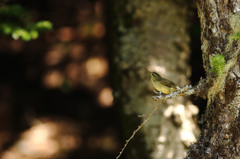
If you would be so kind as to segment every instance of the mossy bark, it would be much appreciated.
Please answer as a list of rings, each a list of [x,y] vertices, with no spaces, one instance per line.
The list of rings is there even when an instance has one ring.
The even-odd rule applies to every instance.
[[[240,117],[239,112],[240,108],[239,83],[239,40],[231,37],[240,31],[240,2],[236,0],[227,1],[223,0],[196,0],[201,26],[202,54],[204,67],[206,72],[207,80],[209,88],[208,93],[208,105],[205,116],[205,120],[203,124],[203,128],[200,136],[197,142],[190,147],[187,158],[198,159],[202,158],[206,159],[219,158],[229,159],[239,157],[240,147]],[[210,59],[216,57],[216,55],[224,57],[225,61],[224,67],[219,67],[214,73],[213,69],[215,69]],[[221,72],[220,74],[215,72]]]
[[[188,61],[190,53],[189,44],[190,39],[187,32],[188,26],[188,11],[187,2],[183,0],[167,0],[163,1],[155,0],[124,0],[120,1],[115,1],[114,10],[115,17],[113,19],[115,29],[114,34],[115,50],[113,70],[115,71],[115,89],[114,93],[116,101],[118,101],[117,105],[122,111],[123,126],[126,134],[126,140],[144,119],[144,117],[140,118],[137,116],[143,114],[150,113],[157,105],[161,104],[160,108],[141,130],[131,142],[126,150],[127,154],[127,158],[150,159],[164,158],[165,159],[180,159],[184,158],[187,146],[196,139],[198,133],[198,129],[193,119],[199,109],[192,105],[188,98],[181,97],[164,102],[154,101],[150,97],[154,95],[152,85],[149,76],[148,70],[158,72],[163,76],[182,86],[189,84],[188,79],[191,73]]]

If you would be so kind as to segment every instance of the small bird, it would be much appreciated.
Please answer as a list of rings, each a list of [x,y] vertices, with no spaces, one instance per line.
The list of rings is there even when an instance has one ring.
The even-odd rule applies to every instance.
[[[175,83],[171,81],[161,77],[158,73],[154,72],[150,72],[150,75],[153,86],[160,92],[160,96],[161,94],[161,92],[167,95],[170,94],[171,94],[177,90],[177,85]]]

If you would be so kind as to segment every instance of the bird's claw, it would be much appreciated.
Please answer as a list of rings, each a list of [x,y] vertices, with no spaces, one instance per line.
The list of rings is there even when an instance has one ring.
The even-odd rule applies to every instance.
[[[162,98],[162,92],[160,91],[154,90],[154,94],[155,93],[158,95],[151,97],[155,100],[159,100],[158,99]]]
[[[152,96],[153,101],[154,100],[157,100],[161,98],[163,96]]]
[[[173,91],[171,90],[170,96],[172,97],[173,95]]]
[[[153,90],[154,92],[155,93],[160,96],[162,96],[162,92],[161,91]]]

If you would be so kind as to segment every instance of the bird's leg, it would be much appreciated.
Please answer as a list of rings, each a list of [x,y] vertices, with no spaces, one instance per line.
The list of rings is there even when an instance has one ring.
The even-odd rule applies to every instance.
[[[158,95],[151,97],[155,100],[162,98],[162,92],[160,91],[154,90],[154,92]]]
[[[170,96],[172,99],[173,95],[173,91],[171,90]]]
[[[156,95],[157,96],[152,96],[152,99],[157,100],[162,98],[162,96]]]
[[[154,94],[155,93],[160,96],[162,96],[162,92],[160,91],[154,90]]]
[[[159,93],[157,90],[154,90],[152,91],[156,94],[160,94]]]

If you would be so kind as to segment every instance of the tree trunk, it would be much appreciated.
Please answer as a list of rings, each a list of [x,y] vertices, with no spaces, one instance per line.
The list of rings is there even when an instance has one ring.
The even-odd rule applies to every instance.
[[[114,33],[115,44],[114,48],[115,52],[114,62],[115,70],[115,96],[122,112],[123,126],[125,130],[125,138],[128,138],[132,133],[145,118],[139,118],[138,115],[149,113],[158,105],[161,104],[160,108],[141,130],[131,142],[127,148],[127,158],[150,159],[157,159],[161,158],[168,159],[182,159],[185,155],[186,147],[195,140],[198,133],[198,129],[193,119],[199,110],[190,102],[188,98],[180,97],[163,102],[153,101],[151,97],[154,95],[152,86],[150,82],[148,71],[157,71],[164,77],[173,81],[181,86],[189,84],[188,79],[191,73],[190,67],[187,63],[190,54],[189,43],[190,39],[187,33],[188,21],[187,3],[183,0],[167,0],[163,1],[155,0],[123,0],[121,1],[115,1],[114,8],[114,16],[115,29]]]
[[[238,158],[240,151],[239,147],[240,141],[240,119],[239,112],[240,108],[239,101],[239,74],[239,42],[237,38],[234,38],[240,30],[240,1],[236,0],[227,1],[219,0],[197,0],[198,15],[199,15],[201,27],[202,54],[204,67],[206,72],[208,88],[208,104],[205,116],[205,120],[201,134],[197,142],[190,147],[187,158],[198,159],[202,158],[206,159],[215,158],[227,159]]]

